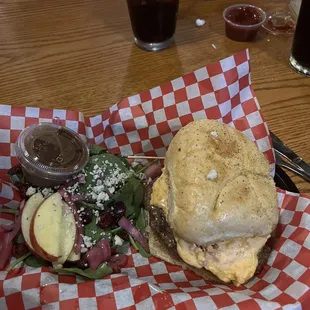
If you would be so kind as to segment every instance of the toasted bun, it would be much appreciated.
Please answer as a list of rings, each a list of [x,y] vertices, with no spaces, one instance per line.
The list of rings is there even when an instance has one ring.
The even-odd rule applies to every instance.
[[[188,242],[201,246],[212,243],[243,237],[256,237],[270,235],[278,221],[277,199],[274,181],[270,176],[269,164],[263,155],[252,141],[243,134],[230,126],[211,120],[202,120],[193,122],[183,128],[177,133],[169,147],[166,157],[162,176],[154,183],[152,198],[152,202],[155,206],[158,199],[164,199],[164,195],[157,199],[157,193],[168,193],[165,210],[168,221],[176,236]]]

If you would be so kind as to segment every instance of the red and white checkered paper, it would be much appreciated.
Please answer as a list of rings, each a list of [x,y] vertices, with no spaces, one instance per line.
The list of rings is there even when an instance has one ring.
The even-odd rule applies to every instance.
[[[278,225],[276,245],[262,272],[245,285],[240,287],[211,284],[191,272],[153,258],[146,259],[131,248],[127,267],[122,269],[122,273],[111,275],[101,280],[91,281],[82,281],[73,276],[57,275],[45,267],[36,269],[25,266],[18,267],[9,272],[0,271],[0,309],[127,309],[224,309],[228,310],[263,309],[310,309],[310,252],[310,198],[308,197],[278,190],[280,221]],[[89,142],[106,146],[112,152],[120,152],[125,155],[140,154],[163,156],[172,138],[179,129],[193,120],[208,118],[224,122],[238,129],[252,139],[266,156],[274,171],[274,159],[268,129],[261,113],[259,105],[251,87],[249,59],[248,51],[246,50],[145,92],[125,99],[101,115],[88,118],[77,112],[40,108],[18,107],[0,105],[0,181],[0,203],[11,208],[19,208],[19,193],[11,187],[5,175],[8,169],[16,163],[13,146],[20,131],[29,125],[43,121],[51,122],[54,117],[59,117],[66,126],[86,136]],[[0,223],[6,223],[13,219],[8,215],[3,215]]]

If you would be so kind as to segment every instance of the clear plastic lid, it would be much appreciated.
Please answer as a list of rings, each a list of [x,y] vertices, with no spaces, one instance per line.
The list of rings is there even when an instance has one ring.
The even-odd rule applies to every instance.
[[[73,131],[65,127],[50,123],[40,123],[26,128],[21,133],[15,145],[16,156],[22,165],[28,172],[33,171],[33,173],[40,173],[40,176],[55,179],[65,179],[77,173],[84,168],[88,161],[88,150],[87,146],[79,135]]]

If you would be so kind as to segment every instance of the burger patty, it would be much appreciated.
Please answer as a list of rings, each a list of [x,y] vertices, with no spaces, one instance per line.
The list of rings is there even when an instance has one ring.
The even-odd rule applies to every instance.
[[[175,257],[180,258],[180,257],[177,251],[177,244],[175,240],[173,232],[168,223],[165,214],[161,208],[152,205],[148,207],[149,217],[149,224],[152,229],[157,233],[162,241],[169,251],[171,255]],[[258,264],[255,273],[256,274],[260,273],[264,265],[267,261],[271,251],[271,249],[269,246],[265,245],[258,254]]]
[[[150,224],[151,228],[155,230],[158,233],[162,240],[168,248],[170,250],[178,251],[177,250],[177,244],[175,240],[173,232],[168,223],[166,220],[166,217],[162,209],[151,205],[148,210],[149,212],[149,216]]]

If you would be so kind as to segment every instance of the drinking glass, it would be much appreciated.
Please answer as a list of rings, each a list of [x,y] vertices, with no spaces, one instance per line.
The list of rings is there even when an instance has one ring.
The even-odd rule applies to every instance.
[[[297,72],[310,77],[310,52],[309,29],[310,5],[310,0],[302,0],[297,22],[296,29],[294,37],[293,42],[290,59],[290,64]]]
[[[127,2],[134,38],[136,45],[142,49],[149,51],[158,51],[169,47],[173,43],[176,26],[178,9],[179,7],[179,0],[127,0]]]

